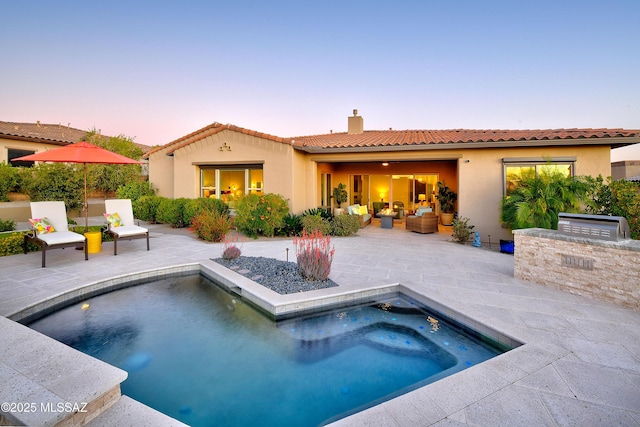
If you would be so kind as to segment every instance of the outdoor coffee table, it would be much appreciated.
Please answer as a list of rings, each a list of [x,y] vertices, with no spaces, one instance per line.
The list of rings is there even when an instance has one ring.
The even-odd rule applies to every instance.
[[[396,215],[395,213],[393,214],[379,214],[379,215],[381,219],[381,228],[390,229],[394,228],[393,227],[394,221],[393,221]]]

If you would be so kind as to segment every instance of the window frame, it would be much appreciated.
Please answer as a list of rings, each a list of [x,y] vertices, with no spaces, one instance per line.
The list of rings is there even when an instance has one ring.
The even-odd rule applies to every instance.
[[[540,166],[553,165],[568,165],[570,168],[570,175],[571,177],[575,176],[576,171],[575,171],[577,159],[576,157],[555,157],[547,158],[538,157],[534,158],[502,158],[502,192],[503,196],[507,196],[507,176],[508,178],[507,169],[509,167],[535,167],[535,175],[538,176]]]

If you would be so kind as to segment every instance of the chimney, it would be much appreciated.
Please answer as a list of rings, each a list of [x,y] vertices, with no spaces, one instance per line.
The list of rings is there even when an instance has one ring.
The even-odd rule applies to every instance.
[[[353,112],[353,116],[348,117],[348,134],[362,134],[364,129],[363,124],[363,118],[360,116],[358,116],[358,110],[354,108]]]

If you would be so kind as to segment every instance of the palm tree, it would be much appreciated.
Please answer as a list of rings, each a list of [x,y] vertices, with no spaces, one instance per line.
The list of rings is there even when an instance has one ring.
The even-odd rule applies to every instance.
[[[585,203],[588,186],[583,179],[576,177],[567,177],[563,173],[555,171],[543,171],[537,176],[524,179],[515,189],[502,199],[502,207],[500,220],[508,229],[534,228],[557,229],[559,212],[581,212],[584,201]]]

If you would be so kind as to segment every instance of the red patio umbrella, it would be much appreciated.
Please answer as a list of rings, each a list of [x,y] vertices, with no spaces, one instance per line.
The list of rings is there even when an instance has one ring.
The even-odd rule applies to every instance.
[[[81,142],[70,144],[60,148],[21,157],[14,159],[24,161],[58,162],[71,163],[80,163],[84,164],[84,199],[85,221],[85,231],[88,230],[88,212],[87,189],[87,163],[102,164],[141,164],[142,162],[137,161],[86,142],[82,141]]]

